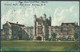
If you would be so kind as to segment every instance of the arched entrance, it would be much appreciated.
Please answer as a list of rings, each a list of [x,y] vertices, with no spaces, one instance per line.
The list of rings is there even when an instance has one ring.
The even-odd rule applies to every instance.
[[[40,35],[38,38],[37,36],[37,40],[41,40],[41,39]]]

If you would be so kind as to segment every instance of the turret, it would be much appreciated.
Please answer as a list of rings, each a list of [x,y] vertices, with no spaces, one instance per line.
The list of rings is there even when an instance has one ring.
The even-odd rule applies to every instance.
[[[33,27],[34,31],[34,38],[35,40],[36,32],[36,20],[37,16],[35,15],[34,15],[34,29]]]
[[[44,14],[44,18],[46,18],[46,14]]]
[[[46,14],[43,15],[44,19],[45,21],[46,19]]]
[[[50,24],[51,26],[51,15],[49,18]]]
[[[34,17],[34,21],[36,21],[37,16],[35,14]]]
[[[49,18],[50,22],[51,20],[51,15]]]

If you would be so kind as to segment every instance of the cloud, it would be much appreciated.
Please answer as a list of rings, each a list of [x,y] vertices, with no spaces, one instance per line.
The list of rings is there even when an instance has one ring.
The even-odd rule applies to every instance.
[[[23,16],[21,12],[22,12],[22,9],[14,10],[11,9],[9,10],[8,11],[5,15],[2,16],[1,21],[1,26],[7,21],[12,22],[18,22],[21,23],[22,22]],[[1,28],[2,28],[3,27],[1,27]],[[20,21],[21,21],[21,22],[20,22]]]
[[[7,13],[7,14],[2,16],[1,19],[1,27],[2,29],[2,24],[6,23],[5,22],[10,20],[11,18],[10,17],[12,12],[11,8]]]
[[[56,18],[57,10],[58,12],[59,8],[56,8],[54,12],[54,18]]]
[[[33,14],[37,13],[35,14],[37,14],[38,9],[37,8],[33,9],[35,8],[31,6],[25,9],[19,8],[21,9],[14,9],[16,10],[12,9],[9,9],[7,13],[6,11],[6,14],[2,15],[1,20],[1,27],[2,29],[2,25],[6,23],[6,21],[12,22],[16,23],[17,22],[20,24],[25,24],[23,25],[27,26],[31,25],[29,26],[33,25]],[[34,13],[34,11],[35,11],[35,12]]]
[[[55,25],[59,25],[63,22],[72,21],[70,19],[74,19],[74,16],[76,17],[78,15],[74,12],[73,14],[73,12],[75,9],[74,10],[75,6],[74,4],[73,6],[72,6],[69,8],[64,8],[60,7],[56,8],[53,15],[54,15],[54,17],[52,21],[52,25],[55,26]],[[70,17],[71,18],[69,18],[69,17]],[[72,17],[73,17],[73,18],[72,18]]]
[[[64,14],[65,10],[63,10],[57,15],[62,16]]]
[[[25,14],[24,14],[27,18],[29,16],[29,12],[27,8],[26,7]]]
[[[62,16],[61,17],[60,16],[58,20],[59,22],[65,18],[66,17]]]
[[[43,13],[47,13],[48,15],[52,15],[50,13],[52,12],[52,8],[47,8],[44,6],[34,6],[30,5],[30,7],[25,7],[25,9],[23,8],[13,10],[15,9],[9,9],[7,13],[4,15],[2,15],[1,22],[1,27],[2,25],[3,24],[7,21],[13,22],[17,22],[21,24],[23,24],[27,26],[27,25],[31,25],[29,26],[33,25],[33,15],[36,14],[37,16],[41,16]],[[60,25],[62,21],[64,21],[65,18],[66,20],[68,16],[73,16],[74,14],[75,18],[77,15],[78,14],[74,12],[73,14],[74,9],[76,6],[74,5],[72,6],[71,7],[67,9],[66,7],[66,9],[61,7],[56,8],[52,17],[54,17],[52,20],[52,25]],[[45,10],[45,8],[46,8],[46,9]]]
[[[77,13],[74,13],[74,17],[78,16],[77,15]]]
[[[72,12],[75,7],[75,5],[74,5],[68,9],[70,10],[68,11]]]

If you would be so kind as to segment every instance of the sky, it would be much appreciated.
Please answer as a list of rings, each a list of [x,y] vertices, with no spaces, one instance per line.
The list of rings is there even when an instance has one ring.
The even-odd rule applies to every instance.
[[[39,17],[43,16],[44,12],[45,13],[48,19],[50,15],[52,19],[51,23],[53,23],[50,25],[54,26],[58,26],[62,24],[61,23],[65,22],[63,23],[74,23],[75,22],[79,24],[79,2],[77,1],[43,1],[45,2],[39,1],[1,1],[1,28],[4,26],[2,25],[6,23],[6,21],[15,23],[18,22],[20,24],[22,24],[26,26],[33,26],[34,24],[33,20],[34,22],[33,18],[36,13],[38,19]]]

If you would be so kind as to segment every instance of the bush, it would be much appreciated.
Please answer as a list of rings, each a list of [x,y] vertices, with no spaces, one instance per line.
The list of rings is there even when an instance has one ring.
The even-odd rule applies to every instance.
[[[29,40],[29,36],[26,32],[22,37],[23,40]]]

